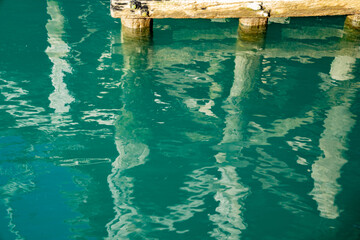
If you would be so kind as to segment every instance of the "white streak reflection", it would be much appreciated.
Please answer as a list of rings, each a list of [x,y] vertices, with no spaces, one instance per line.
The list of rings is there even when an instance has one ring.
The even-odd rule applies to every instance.
[[[148,146],[140,142],[129,140],[116,139],[116,145],[119,155],[112,164],[112,171],[108,178],[108,184],[114,200],[114,209],[116,214],[113,220],[106,225],[108,233],[108,239],[131,239],[130,234],[136,234],[142,230],[137,226],[141,224],[142,218],[132,201],[133,187],[133,178],[123,174],[123,171],[145,163],[147,157],[149,153],[149,149]]]
[[[254,170],[254,177],[260,181],[262,185],[262,189],[266,190],[282,198],[278,203],[281,206],[285,209],[295,214],[297,214],[305,209],[311,209],[306,203],[303,198],[295,193],[281,187],[281,179],[286,178],[298,182],[305,182],[307,179],[305,175],[298,173],[283,160],[273,156],[273,153],[268,152],[268,148],[264,147],[271,144],[268,139],[277,138],[284,138],[290,131],[312,122],[313,122],[314,117],[312,112],[307,112],[304,117],[296,117],[276,120],[271,124],[271,128],[264,129],[257,125],[257,131],[255,131],[249,140],[249,144],[254,147],[259,156],[258,161]]]
[[[47,122],[48,120],[46,116],[42,114],[45,110],[41,107],[37,107],[30,104],[32,103],[26,99],[28,92],[19,86],[16,82],[5,80],[0,78],[0,87],[1,93],[5,98],[5,102],[9,104],[5,105],[0,105],[0,109],[3,109],[12,116],[13,116],[16,122],[15,127],[19,128],[33,126],[38,126],[42,124]]]
[[[314,112],[310,111],[302,114],[304,116],[297,116],[286,118],[279,118],[270,123],[270,126],[264,126],[257,122],[251,121],[245,126],[243,127],[243,131],[247,131],[252,134],[243,142],[242,147],[246,148],[246,151],[254,151],[258,156],[255,161],[253,178],[258,180],[262,185],[262,189],[267,191],[280,197],[280,200],[276,203],[285,209],[295,214],[301,211],[300,209],[310,209],[299,195],[286,189],[282,188],[282,179],[286,178],[292,181],[301,182],[308,180],[305,175],[297,172],[291,167],[282,158],[278,158],[276,152],[274,154],[271,139],[285,140],[288,133],[304,125],[312,123],[314,118]],[[240,152],[240,158],[247,159],[248,157],[247,153]],[[284,72],[283,66],[277,66],[275,71]],[[262,115],[257,115],[257,117],[267,117]],[[257,91],[262,92],[261,87]],[[264,60],[263,63],[267,64]]]
[[[220,167],[219,170],[221,173],[221,178],[218,183],[225,189],[217,190],[215,196],[215,200],[219,202],[218,206],[215,210],[217,213],[210,216],[210,219],[216,226],[210,233],[211,236],[217,239],[240,239],[242,231],[246,229],[246,225],[243,216],[244,206],[244,202],[249,193],[249,189],[241,183],[237,173],[235,167],[231,166]]]
[[[119,109],[96,109],[94,110],[89,111],[85,111],[84,110],[82,119],[86,122],[96,122],[101,125],[104,125],[113,126],[116,118],[116,116],[114,112],[119,111]]]
[[[208,195],[215,192],[217,187],[218,187],[215,181],[213,176],[207,173],[208,168],[200,168],[202,169],[197,169],[188,175],[189,180],[185,182],[185,186],[180,189],[192,195],[184,202],[173,206],[169,206],[170,214],[163,217],[156,216],[152,216],[152,220],[165,226],[158,230],[164,230],[175,231],[178,233],[183,233],[188,230],[182,231],[174,227],[175,223],[182,222],[192,218],[195,214],[204,210],[204,204],[205,206],[204,198]]]
[[[26,164],[21,165],[16,165],[15,169],[16,174],[10,173],[14,175],[9,175],[9,179],[6,184],[2,185],[0,188],[0,196],[1,196],[0,200],[4,205],[6,209],[8,222],[8,228],[9,232],[13,234],[14,239],[18,240],[25,239],[17,228],[15,216],[14,211],[15,211],[11,204],[20,196],[25,193],[31,192],[35,187],[34,178],[34,174],[31,168]]]
[[[69,46],[63,41],[62,36],[65,32],[64,31],[64,18],[60,11],[59,5],[56,1],[48,0],[47,3],[47,12],[51,18],[46,25],[47,33],[48,31],[48,41],[50,45],[45,51],[49,58],[53,64],[51,78],[54,91],[49,97],[50,103],[50,108],[54,108],[56,113],[64,113],[68,112],[70,108],[70,104],[74,101],[74,98],[70,95],[66,85],[63,80],[66,73],[71,73],[72,69],[68,62],[64,58],[66,57],[70,50]]]
[[[331,65],[330,74],[331,78],[335,80],[342,81],[349,80],[354,78],[354,76],[352,73],[353,68],[356,61],[356,58],[348,56],[338,56],[336,57],[335,57]]]

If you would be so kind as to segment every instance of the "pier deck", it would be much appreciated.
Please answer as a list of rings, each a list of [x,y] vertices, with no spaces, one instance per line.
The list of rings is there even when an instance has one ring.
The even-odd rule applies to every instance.
[[[260,1],[238,0],[139,0],[143,6],[148,9],[145,17],[142,10],[131,8],[130,0],[111,0],[111,15],[115,18],[141,18],[143,17],[150,18],[225,18],[272,17],[293,17],[316,16],[349,15],[360,14],[360,0],[266,0]]]

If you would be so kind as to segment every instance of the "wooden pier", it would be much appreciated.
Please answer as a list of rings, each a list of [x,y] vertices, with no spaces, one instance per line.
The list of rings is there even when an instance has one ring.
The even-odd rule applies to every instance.
[[[270,17],[296,17],[347,15],[347,24],[360,29],[360,0],[264,0],[260,1],[238,0],[111,0],[111,16],[115,18],[121,18],[122,26],[134,29],[152,28],[152,19],[169,18],[177,18],[181,19],[190,18],[204,18],[208,19],[219,18],[240,18],[240,27],[257,28],[267,25],[267,19]]]

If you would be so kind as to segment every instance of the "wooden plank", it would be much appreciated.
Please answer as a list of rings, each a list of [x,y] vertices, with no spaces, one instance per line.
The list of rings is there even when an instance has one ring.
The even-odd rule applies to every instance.
[[[360,0],[265,0],[261,1],[239,0],[139,0],[142,6],[146,6],[148,10],[147,18],[153,18],[231,18],[254,17],[266,17],[269,15],[272,17],[293,17],[316,16],[347,15],[360,14]],[[130,0],[111,0],[111,16],[115,18],[143,18],[141,9],[134,9],[130,8]]]

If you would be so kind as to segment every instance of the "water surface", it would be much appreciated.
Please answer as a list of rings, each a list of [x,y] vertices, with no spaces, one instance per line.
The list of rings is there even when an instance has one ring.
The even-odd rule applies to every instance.
[[[285,19],[276,19],[270,22],[264,43],[249,43],[238,39],[236,18],[222,21],[200,20],[158,20],[154,22],[154,33],[151,41],[132,41],[122,37],[120,23],[109,16],[109,1],[70,1],[0,1],[0,239],[277,239],[360,239],[360,192],[359,188],[360,100],[359,42],[343,27],[344,17]]]

